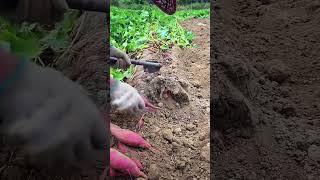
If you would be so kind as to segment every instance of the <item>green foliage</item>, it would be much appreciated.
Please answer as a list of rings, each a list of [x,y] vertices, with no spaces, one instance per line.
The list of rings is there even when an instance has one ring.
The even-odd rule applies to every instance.
[[[188,11],[186,10],[177,12],[176,15],[171,16],[167,15],[154,6],[141,6],[140,10],[123,9],[111,6],[111,31],[110,40],[113,45],[128,52],[133,52],[141,50],[148,47],[151,44],[158,44],[162,50],[168,50],[172,45],[177,45],[184,48],[192,45],[192,41],[194,38],[194,34],[182,28],[182,27],[179,23],[180,20],[184,20],[191,17],[204,18],[209,17],[210,11],[209,9],[205,10],[200,10]]]
[[[127,70],[123,70],[119,69],[110,68],[110,73],[111,77],[117,80],[123,81],[125,78],[128,79],[132,77],[133,77],[134,74],[136,70],[135,66],[131,65]]]
[[[202,10],[181,10],[176,12],[176,16],[183,20],[190,18],[209,18],[210,16],[210,9],[204,9]]]
[[[8,44],[10,47],[10,51],[20,57],[29,58],[27,59],[37,60],[43,52],[44,50],[49,48],[58,53],[64,50],[68,45],[70,40],[69,35],[74,25],[76,19],[78,15],[78,11],[70,11],[65,14],[65,18],[60,22],[56,23],[54,29],[50,31],[45,29],[36,23],[29,23],[15,24],[10,22],[3,18],[0,18],[0,41],[3,44]]]
[[[42,50],[41,44],[40,44],[39,40],[39,36],[41,33],[37,30],[39,29],[37,24],[31,24],[23,23],[20,25],[12,24],[4,19],[2,17],[0,20],[1,24],[0,29],[0,41],[9,45],[10,49],[10,51],[17,55],[18,56],[32,59],[37,57],[41,54]]]

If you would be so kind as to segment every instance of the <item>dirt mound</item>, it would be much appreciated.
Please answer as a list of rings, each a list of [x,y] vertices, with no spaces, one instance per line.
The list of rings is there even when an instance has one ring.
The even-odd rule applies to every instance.
[[[320,16],[319,3],[307,0],[299,1],[270,1],[250,0],[228,1],[214,1],[213,26],[211,37],[213,47],[211,53],[213,63],[211,67],[212,81],[211,101],[213,109],[213,126],[215,130],[212,134],[215,147],[212,173],[216,179],[317,179],[320,174],[318,157],[319,149],[319,97],[317,91],[319,87],[319,68],[318,63],[319,52],[316,47],[316,43],[313,39],[317,36],[319,27],[318,20]]]

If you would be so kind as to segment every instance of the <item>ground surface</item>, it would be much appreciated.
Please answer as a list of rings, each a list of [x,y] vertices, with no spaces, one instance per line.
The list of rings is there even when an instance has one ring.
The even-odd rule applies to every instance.
[[[320,82],[320,68],[319,33],[320,5],[319,1],[305,0],[285,0],[281,1],[265,0],[222,0],[224,1],[213,1],[214,7],[212,31],[213,48],[211,52],[214,62],[211,71],[213,79],[212,99],[213,123],[214,130],[212,134],[214,141],[214,151],[213,172],[215,179],[320,179],[320,96],[319,92]]]
[[[210,30],[210,23],[208,19],[191,19],[181,23],[186,28],[194,32],[196,36],[194,43],[198,45],[198,48],[194,48],[182,49],[175,47],[169,52],[165,53],[155,52],[158,49],[151,48],[145,51],[141,58],[144,59],[154,59],[167,64],[157,73],[153,74],[149,74],[139,71],[134,79],[128,82],[140,91],[144,95],[150,99],[154,104],[163,108],[155,113],[147,113],[145,119],[145,126],[138,132],[144,137],[157,149],[162,152],[158,154],[148,151],[139,151],[137,156],[141,161],[145,168],[144,172],[152,179],[209,179],[210,142],[209,135],[209,114],[210,110],[209,105],[209,56],[210,42],[209,38]],[[112,121],[116,124],[122,127],[134,130],[140,116],[113,115]]]

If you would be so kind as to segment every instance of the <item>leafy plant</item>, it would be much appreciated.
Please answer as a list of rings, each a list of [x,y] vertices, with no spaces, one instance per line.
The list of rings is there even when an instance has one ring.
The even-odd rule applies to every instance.
[[[0,18],[0,40],[2,44],[6,44],[10,46],[10,51],[18,56],[30,59],[36,62],[40,57],[40,56],[45,50],[49,48],[58,53],[64,50],[68,45],[70,41],[69,34],[73,28],[75,20],[78,16],[78,11],[68,11],[62,21],[55,24],[55,28],[52,30],[45,30],[43,27],[36,23],[29,23],[15,24],[10,22],[3,18]]]
[[[176,16],[181,20],[183,20],[191,18],[209,18],[210,16],[210,9],[203,9],[199,10],[183,10],[177,11]]]
[[[131,65],[128,69],[125,70],[119,69],[110,68],[110,76],[115,79],[117,80],[124,81],[124,79],[128,79],[132,78],[136,70],[135,66]]]
[[[147,48],[151,44],[158,44],[162,50],[166,50],[175,45],[177,45],[183,48],[191,46],[194,34],[182,28],[178,21],[191,17],[200,17],[202,18],[209,17],[209,10],[204,10],[188,11],[186,10],[179,12],[175,15],[171,16],[167,15],[154,6],[141,6],[141,10],[124,9],[112,6],[111,9],[111,32],[110,36],[111,44],[127,52],[135,52]]]

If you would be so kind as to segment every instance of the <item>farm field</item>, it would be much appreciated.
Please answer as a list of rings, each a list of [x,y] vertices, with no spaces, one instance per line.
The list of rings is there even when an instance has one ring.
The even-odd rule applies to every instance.
[[[164,65],[157,73],[145,73],[141,67],[137,67],[133,76],[125,78],[127,82],[136,88],[157,106],[162,108],[155,113],[147,113],[144,119],[145,125],[139,130],[135,128],[141,114],[134,116],[129,116],[116,114],[112,114],[112,122],[122,127],[137,131],[151,143],[161,153],[154,153],[150,151],[137,151],[136,157],[141,160],[145,172],[150,179],[210,179],[210,130],[209,115],[210,111],[209,94],[209,69],[210,65],[209,56],[210,41],[209,37],[210,31],[210,9],[194,10],[180,10],[173,16],[164,15],[161,11],[153,7],[147,7],[142,10],[131,10],[111,7],[111,43],[129,53],[132,59],[145,60],[156,60]],[[123,77],[114,72],[113,77]],[[116,141],[113,146],[116,147]]]
[[[210,159],[209,87],[210,45],[210,12],[209,7],[191,10],[180,8],[174,16],[165,15],[155,7],[143,5],[137,10],[111,6],[110,43],[127,52],[132,59],[141,60],[156,60],[164,65],[157,73],[147,73],[137,66],[122,71],[115,67],[111,67],[111,76],[115,78],[126,82],[133,86],[142,94],[149,98],[153,104],[162,108],[154,113],[147,113],[144,118],[144,126],[140,129],[135,128],[141,113],[136,116],[112,113],[112,122],[120,126],[137,132],[152,144],[161,153],[156,153],[145,150],[135,149],[137,159],[139,159],[144,167],[143,171],[151,178],[160,179],[209,179]],[[75,10],[66,14],[65,19],[50,30],[46,30],[37,24],[24,24],[20,26],[12,25],[1,18],[1,28],[9,31],[1,31],[0,40],[10,42],[13,53],[17,55],[27,57],[39,65],[52,67],[62,72],[72,80],[78,83],[87,90],[89,97],[100,107],[105,107],[107,100],[107,95],[104,71],[107,66],[106,33],[105,18],[104,14],[90,12],[80,13]],[[7,139],[3,137],[1,143],[0,161],[3,165],[0,169],[0,179],[92,179],[92,176],[82,172],[71,176],[60,176],[52,175],[47,168],[30,166],[24,157],[24,152],[17,148],[8,147]],[[104,168],[97,164],[97,171],[101,174]],[[34,46],[22,46],[27,43]],[[116,142],[112,142],[114,148]]]

